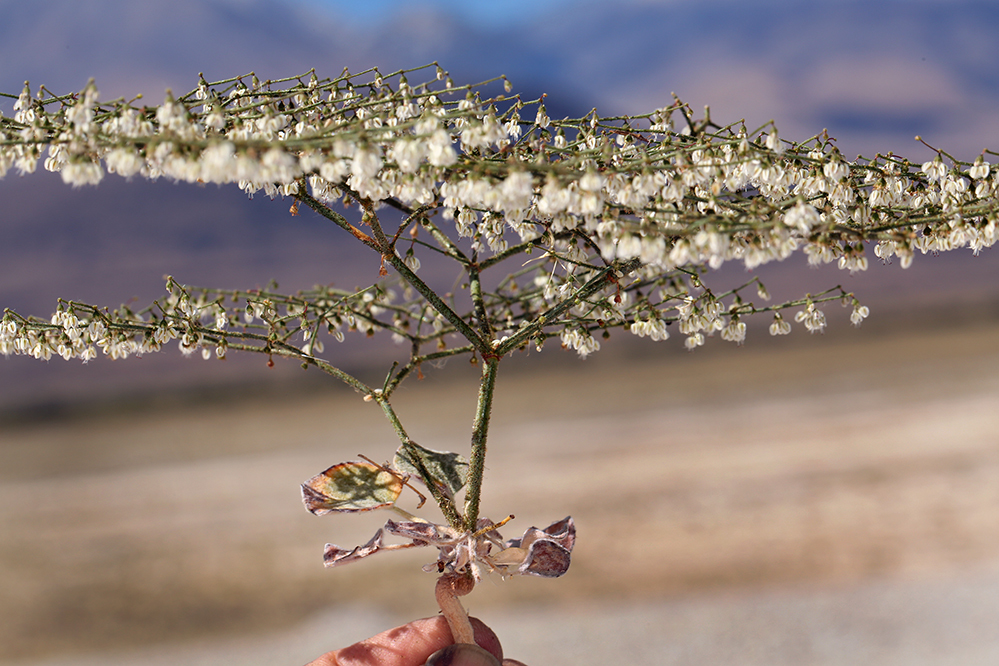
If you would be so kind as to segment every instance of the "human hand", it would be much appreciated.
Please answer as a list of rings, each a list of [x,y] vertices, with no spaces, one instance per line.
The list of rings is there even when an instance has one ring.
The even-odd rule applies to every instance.
[[[448,646],[455,645],[449,626],[442,615],[414,621],[342,649],[326,653],[307,666],[423,666],[431,655]],[[502,648],[496,634],[479,620],[471,618],[476,642],[487,654],[470,649],[438,655],[433,666],[525,666],[520,662],[503,658]],[[492,664],[488,654],[496,658]]]

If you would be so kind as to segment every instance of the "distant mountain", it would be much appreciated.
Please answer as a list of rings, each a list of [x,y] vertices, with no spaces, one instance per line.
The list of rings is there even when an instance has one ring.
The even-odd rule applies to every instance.
[[[210,79],[255,71],[263,78],[317,69],[325,75],[377,65],[387,71],[437,60],[460,80],[475,80],[505,72],[526,96],[546,92],[556,113],[582,114],[594,106],[614,112],[641,112],[669,103],[672,91],[698,108],[710,103],[719,119],[762,123],[774,118],[787,136],[808,137],[827,126],[848,153],[914,149],[912,135],[919,133],[969,156],[980,150],[986,137],[999,137],[999,119],[992,110],[999,94],[999,41],[999,4],[981,0],[820,0],[809,2],[703,0],[588,2],[527,16],[520,24],[493,29],[473,26],[431,4],[408,3],[378,22],[360,22],[313,4],[280,0],[154,0],[149,2],[56,0],[35,3],[1,0],[0,5],[0,90],[17,92],[26,78],[58,90],[78,90],[94,75],[106,98],[142,92],[157,102],[165,88],[189,90],[202,70]]]

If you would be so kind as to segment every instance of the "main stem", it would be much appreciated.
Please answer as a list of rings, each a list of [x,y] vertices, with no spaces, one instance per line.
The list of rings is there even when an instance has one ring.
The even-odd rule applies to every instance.
[[[472,430],[470,468],[465,497],[465,508],[464,513],[466,529],[474,532],[478,518],[481,489],[484,472],[487,445],[486,444],[496,378],[500,357],[486,354],[482,359],[482,373],[479,390],[477,408]]]

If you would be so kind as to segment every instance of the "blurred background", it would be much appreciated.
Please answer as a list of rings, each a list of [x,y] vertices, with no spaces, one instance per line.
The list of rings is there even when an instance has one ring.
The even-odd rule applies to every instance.
[[[827,334],[774,341],[759,327],[741,348],[717,340],[689,355],[678,338],[653,346],[618,335],[585,363],[554,349],[513,361],[500,383],[484,507],[496,517],[515,512],[514,532],[573,514],[581,532],[571,571],[564,579],[487,582],[468,600],[472,611],[496,628],[510,655],[530,663],[993,664],[999,656],[999,415],[999,258],[966,250],[917,258],[909,270],[875,261],[864,275],[808,268],[801,256],[757,271],[776,299],[843,284],[872,309],[862,328],[849,327],[847,310],[829,306]],[[318,519],[302,510],[296,485],[329,465],[357,455],[388,458],[396,443],[376,409],[317,374],[253,357],[206,363],[170,351],[124,362],[0,361],[0,664],[299,663],[413,617],[433,614],[432,577],[416,570],[431,554],[412,551],[330,572],[320,566],[323,543],[360,544],[385,520],[382,514]],[[79,91],[93,76],[104,99],[141,93],[152,103],[195,86],[199,71],[211,80],[254,71],[263,79],[317,70],[322,77],[376,65],[384,72],[437,60],[460,83],[506,74],[525,98],[547,93],[549,115],[638,113],[670,103],[672,93],[721,122],[775,120],[783,138],[804,140],[826,128],[847,156],[893,151],[919,162],[933,156],[914,134],[966,161],[999,144],[999,10],[993,2],[956,0],[777,1],[671,0],[472,2],[193,0],[47,0],[31,3],[0,1],[0,90],[17,94],[26,80],[58,92]],[[166,273],[183,283],[245,288],[276,280],[287,290],[350,280],[351,273],[378,268],[315,215],[288,216],[288,204],[223,188],[106,179],[97,188],[67,189],[53,173],[0,179],[0,306],[47,317],[60,296],[113,306],[159,297]],[[464,451],[474,408],[476,369],[453,362],[399,393],[398,408],[414,439],[431,448]],[[373,381],[386,371],[364,345],[345,345],[333,359]],[[744,279],[741,267],[726,267],[717,279]]]

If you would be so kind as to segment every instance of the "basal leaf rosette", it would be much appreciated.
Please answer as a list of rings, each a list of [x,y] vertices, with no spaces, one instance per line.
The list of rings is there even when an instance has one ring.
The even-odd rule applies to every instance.
[[[324,554],[324,566],[334,567],[357,561],[379,552],[420,547],[433,547],[438,549],[437,560],[425,566],[423,570],[470,576],[478,582],[484,573],[493,572],[502,575],[531,575],[545,577],[559,577],[568,570],[575,539],[575,526],[570,516],[543,529],[529,527],[519,539],[504,540],[497,529],[511,520],[513,515],[497,523],[487,518],[478,518],[475,530],[464,529],[461,519],[453,525],[439,524],[414,515],[396,506],[396,501],[411,477],[419,478],[434,494],[453,506],[453,495],[464,487],[468,469],[468,462],[456,453],[435,451],[407,441],[397,452],[391,468],[372,462],[344,462],[331,467],[302,484],[302,496],[306,509],[314,514],[347,513],[389,508],[405,517],[402,521],[388,520],[367,543],[351,548],[326,543]],[[401,543],[385,543],[386,534],[401,538]]]

